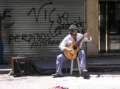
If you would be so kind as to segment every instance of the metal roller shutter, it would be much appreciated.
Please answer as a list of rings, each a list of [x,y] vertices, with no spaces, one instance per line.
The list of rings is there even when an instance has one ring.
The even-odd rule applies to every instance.
[[[10,54],[25,55],[34,57],[38,57],[40,59],[55,60],[57,53],[58,55],[60,51],[58,48],[59,43],[67,33],[68,31],[67,29],[70,24],[74,22],[75,22],[82,28],[84,28],[85,14],[85,7],[84,0],[12,0],[4,1],[1,0],[0,3],[1,10],[1,14],[6,13],[4,17],[2,28],[2,32],[8,35],[5,37],[7,38],[3,37],[4,43],[4,54],[6,55]]]

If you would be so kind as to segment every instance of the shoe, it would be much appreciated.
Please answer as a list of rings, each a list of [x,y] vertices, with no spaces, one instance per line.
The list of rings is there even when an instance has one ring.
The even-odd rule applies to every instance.
[[[82,72],[88,72],[88,70],[87,69],[83,69]]]
[[[63,75],[58,73],[56,73],[54,74],[51,75],[55,78],[58,77],[63,77]]]
[[[85,69],[83,70],[82,71],[82,77],[85,79],[89,79],[90,77],[88,72],[89,71]]]
[[[83,76],[89,71],[86,69],[82,69],[81,72],[81,76]]]

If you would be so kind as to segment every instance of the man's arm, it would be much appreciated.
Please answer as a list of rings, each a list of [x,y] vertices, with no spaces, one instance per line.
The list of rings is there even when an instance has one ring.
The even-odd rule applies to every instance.
[[[71,49],[66,46],[66,45],[68,41],[69,35],[67,35],[61,42],[59,46],[60,50],[63,51],[65,50],[70,51]]]
[[[81,39],[79,46],[78,51],[82,48],[84,42],[91,42],[92,41],[92,37],[87,33],[84,33]]]
[[[65,48],[66,44],[65,39],[63,39],[60,44],[59,47],[62,52]]]
[[[86,42],[91,42],[92,40],[92,38],[89,33],[85,33],[84,36],[84,37],[83,41]]]

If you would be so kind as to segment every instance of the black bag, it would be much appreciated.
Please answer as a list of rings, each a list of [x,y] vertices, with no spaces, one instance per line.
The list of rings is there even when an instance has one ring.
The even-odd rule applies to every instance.
[[[12,64],[13,68],[12,66],[13,74],[15,76],[21,76],[30,74],[32,72],[32,68],[31,61],[27,59],[23,58],[24,59],[21,58],[19,59],[12,59],[13,63]]]

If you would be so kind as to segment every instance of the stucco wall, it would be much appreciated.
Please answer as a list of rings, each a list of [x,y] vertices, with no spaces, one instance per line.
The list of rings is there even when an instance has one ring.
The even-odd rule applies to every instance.
[[[93,40],[91,43],[87,43],[87,51],[88,55],[94,56],[98,55],[99,45],[99,35],[98,22],[99,22],[98,19],[98,11],[99,13],[98,6],[98,0],[86,0],[86,20],[87,22],[86,27],[87,25],[87,30],[90,34],[92,36]]]

